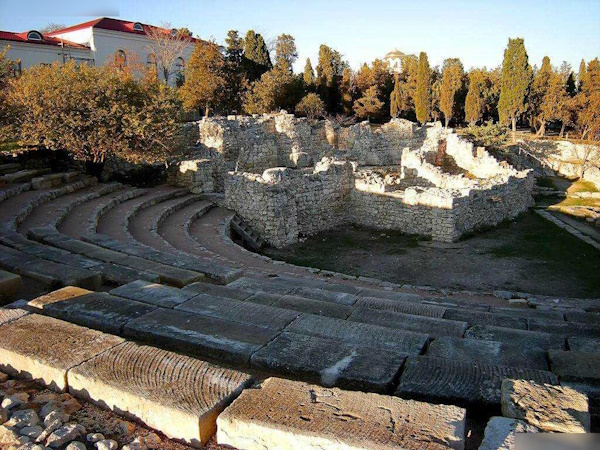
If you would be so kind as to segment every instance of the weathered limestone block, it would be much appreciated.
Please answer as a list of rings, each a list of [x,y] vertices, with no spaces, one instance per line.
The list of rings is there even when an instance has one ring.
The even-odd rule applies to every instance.
[[[74,286],[66,286],[66,287],[53,291],[48,294],[40,296],[28,302],[28,305],[40,309],[44,309],[45,306],[53,303],[77,297],[92,293],[92,291]]]
[[[591,353],[572,351],[550,350],[548,353],[552,372],[559,376],[563,380],[579,382],[588,382],[596,385],[600,385],[600,353]]]
[[[112,295],[158,306],[169,308],[176,306],[197,295],[196,293],[141,280],[136,281],[123,285],[110,291]]]
[[[22,309],[0,308],[0,325],[8,323],[18,319],[30,313]]]
[[[67,386],[67,371],[98,354],[123,342],[122,338],[102,333],[49,317],[32,314],[0,326],[0,370],[12,375],[33,379],[43,384],[59,390],[65,390]]]
[[[501,396],[502,415],[509,417],[523,420],[545,431],[551,432],[574,433],[585,433],[590,432],[590,418],[588,400],[586,395],[568,387],[536,383],[531,381],[506,379],[502,381]]]
[[[515,447],[515,433],[539,433],[538,429],[520,420],[503,417],[492,417],[486,426],[484,438],[478,450],[517,450]]]
[[[238,371],[222,368],[209,363],[156,348],[127,342],[100,355],[69,371],[68,376],[70,392],[107,406],[111,409],[135,418],[173,438],[179,439],[196,446],[204,444],[215,432],[217,415],[245,388],[252,384],[252,378],[247,374]]]
[[[465,410],[454,406],[435,405],[381,395],[324,388],[318,386],[276,378],[269,378],[257,389],[246,390],[217,419],[217,443],[247,450],[263,450],[267,448],[286,450],[302,449],[335,450],[349,449],[358,450],[377,450],[394,449],[419,450],[464,449]]]

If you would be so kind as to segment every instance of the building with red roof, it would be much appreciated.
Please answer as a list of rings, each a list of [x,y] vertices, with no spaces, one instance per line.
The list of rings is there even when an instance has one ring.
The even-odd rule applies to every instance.
[[[139,64],[156,67],[160,54],[156,47],[153,37],[161,33],[167,36],[176,36],[187,43],[173,64],[171,72],[174,76],[168,79],[172,85],[182,74],[196,39],[192,37],[181,38],[176,29],[170,30],[142,23],[104,17],[43,34],[34,30],[19,33],[0,31],[0,50],[10,45],[7,57],[12,60],[15,73],[38,64],[50,64],[57,61],[63,63],[69,60],[95,65],[102,65],[107,63],[128,64]],[[159,76],[164,78],[163,71],[159,70]]]

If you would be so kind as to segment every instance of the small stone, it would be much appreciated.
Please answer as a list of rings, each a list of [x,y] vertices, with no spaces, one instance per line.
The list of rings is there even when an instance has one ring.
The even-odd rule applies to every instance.
[[[37,439],[34,441],[37,443],[45,442],[49,435],[51,434],[58,429],[63,425],[63,422],[59,419],[55,419],[51,424],[47,426]]]
[[[86,445],[78,441],[73,441],[67,446],[65,450],[85,450],[87,449]]]
[[[493,296],[497,297],[502,299],[509,300],[513,298],[513,292],[509,291],[501,290],[497,290],[493,291]]]
[[[32,439],[35,439],[40,436],[43,431],[43,428],[38,425],[34,425],[32,426],[28,426],[21,429],[20,432],[21,435],[26,436]]]
[[[31,400],[32,403],[39,404],[45,404],[51,401],[57,399],[58,395],[54,393],[44,393],[36,396]]]
[[[2,407],[0,407],[0,425],[2,425],[8,420],[9,414],[7,409]]]
[[[69,415],[57,410],[53,410],[49,414],[48,413],[44,419],[44,425],[47,427],[54,423],[58,421],[62,424],[67,422],[68,421],[70,417]]]
[[[59,406],[64,413],[68,414],[72,414],[80,410],[82,406],[74,397],[69,394],[61,394],[58,398]]]
[[[0,372],[0,383],[6,382],[9,378],[8,375],[2,372]]]
[[[135,439],[130,443],[122,447],[122,450],[147,450],[148,448],[144,442],[143,443],[143,438],[138,437]]]
[[[89,433],[88,435],[87,433],[86,439],[88,442],[95,443],[97,442],[105,439],[104,435],[100,433]]]
[[[116,450],[119,444],[115,441],[110,439],[105,439],[95,443],[97,449],[100,450]]]
[[[53,400],[47,403],[41,408],[40,413],[40,415],[44,420],[51,412],[60,410],[59,409],[58,404]]]
[[[513,418],[522,419],[544,431],[568,433],[590,433],[590,419],[588,399],[586,395],[566,386],[539,384],[532,381],[504,379],[502,383],[501,392],[502,415]]]
[[[122,421],[119,425],[119,427],[123,434],[127,437],[131,436],[134,432],[135,430],[135,426],[132,422]]]
[[[492,417],[489,422],[485,430],[485,434],[479,450],[515,450],[515,433],[538,433],[539,430],[535,427],[530,425],[523,421],[504,417]]]
[[[85,429],[82,425],[72,423],[59,428],[50,435],[46,441],[46,445],[52,448],[56,448],[61,446],[69,442],[74,440],[85,433]]]
[[[14,427],[20,429],[25,427],[29,427],[38,424],[40,420],[36,412],[32,409],[23,410],[17,411],[13,414],[8,422],[6,422],[6,426]]]
[[[40,444],[30,443],[32,442],[28,443],[27,443],[17,449],[18,450],[47,450],[47,447],[44,446]]]
[[[1,404],[2,407],[10,410],[20,406],[24,403],[28,401],[29,395],[25,393],[16,393],[4,399]]]
[[[141,442],[146,445],[149,449],[154,449],[158,448],[162,445],[162,441],[160,437],[154,433],[153,434],[152,432],[147,435],[143,437],[140,441]]]
[[[9,448],[17,448],[29,442],[29,438],[25,436],[21,436],[12,428],[0,425],[0,449]]]

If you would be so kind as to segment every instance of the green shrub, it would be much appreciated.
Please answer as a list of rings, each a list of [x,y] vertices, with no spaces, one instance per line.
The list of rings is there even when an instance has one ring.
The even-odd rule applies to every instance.
[[[108,154],[113,154],[128,161],[143,160],[150,161],[162,157],[175,148],[178,143],[180,126],[177,121],[181,108],[177,92],[159,81],[153,73],[134,74],[132,70],[122,70],[111,66],[95,67],[70,62],[64,65],[37,66],[23,72],[21,77],[9,80],[5,99],[11,135],[24,145],[41,147],[53,150],[66,150],[76,159],[102,163]]]
[[[313,93],[309,93],[300,101],[296,107],[295,111],[298,116],[304,116],[310,118],[314,118],[323,117],[326,113],[325,108],[325,104],[317,94]]]
[[[506,143],[508,136],[508,129],[506,126],[499,124],[495,124],[491,121],[490,121],[481,126],[471,125],[461,130],[462,135],[478,146],[493,147],[498,147]]]

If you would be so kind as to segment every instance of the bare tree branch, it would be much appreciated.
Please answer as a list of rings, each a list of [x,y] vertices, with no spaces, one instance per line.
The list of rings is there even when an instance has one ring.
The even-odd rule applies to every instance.
[[[147,26],[147,36],[152,42],[147,46],[148,52],[154,55],[157,72],[162,73],[165,83],[168,84],[172,74],[174,74],[179,70],[175,66],[177,60],[183,56],[183,52],[193,43],[192,38],[186,33],[179,30],[171,29],[171,23],[162,23],[160,27]]]

